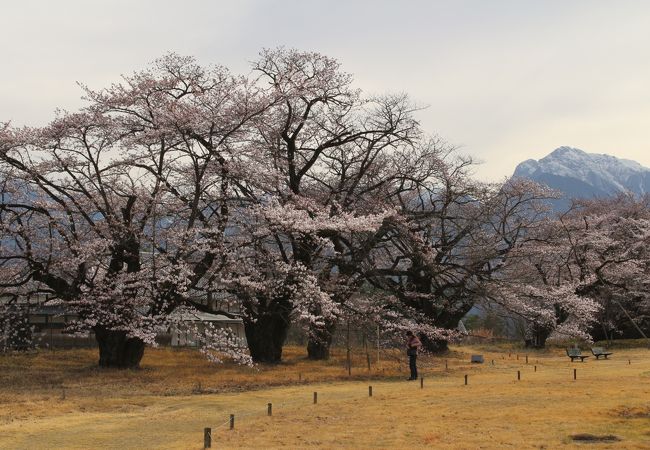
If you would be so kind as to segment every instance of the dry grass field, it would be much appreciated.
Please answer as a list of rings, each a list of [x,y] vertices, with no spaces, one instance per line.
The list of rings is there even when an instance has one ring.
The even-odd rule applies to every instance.
[[[344,367],[344,354],[340,350],[328,364],[305,361],[303,348],[287,348],[286,362],[278,366],[251,368],[211,365],[193,350],[148,349],[140,371],[104,371],[94,368],[96,353],[89,349],[0,356],[0,449],[55,448],[96,449],[203,448],[203,427],[213,427],[213,448],[476,448],[650,448],[650,349],[616,349],[612,359],[570,363],[561,349],[528,353],[528,365],[523,352],[494,347],[455,347],[448,356],[421,361],[424,388],[417,382],[406,382],[406,364],[394,355],[384,354],[378,365],[373,356],[371,370],[367,369],[366,355],[356,354],[351,378]],[[473,365],[468,362],[470,353],[483,353],[486,364]],[[235,430],[229,430],[229,414],[235,414]],[[268,402],[273,403],[273,417],[266,416]],[[318,403],[313,405],[312,394],[317,391]],[[373,397],[368,397],[368,385],[373,387]]]

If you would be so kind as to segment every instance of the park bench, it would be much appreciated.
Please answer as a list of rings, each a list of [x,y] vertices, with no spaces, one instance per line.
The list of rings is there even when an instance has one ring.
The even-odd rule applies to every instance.
[[[575,361],[574,360],[579,358],[584,363],[584,359],[589,357],[589,355],[583,355],[581,354],[581,350],[578,348],[567,348],[566,350],[567,356],[571,358],[571,362]]]
[[[612,354],[612,352],[606,352],[604,348],[600,347],[595,347],[591,348],[591,350],[592,354],[598,359],[602,356],[606,359],[608,359],[608,356]]]

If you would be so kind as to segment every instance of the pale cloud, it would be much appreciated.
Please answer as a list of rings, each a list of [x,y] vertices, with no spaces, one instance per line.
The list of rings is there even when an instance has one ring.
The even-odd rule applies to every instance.
[[[627,1],[446,1],[184,1],[4,1],[0,1],[0,49],[4,58],[0,74],[0,120],[12,119],[15,124],[41,124],[50,120],[56,107],[73,109],[82,104],[76,80],[100,88],[168,51],[197,56],[201,62],[225,64],[236,71],[248,71],[248,64],[262,47],[285,46],[318,51],[340,59],[346,71],[354,73],[359,86],[371,92],[405,91],[428,108],[419,114],[424,126],[485,163],[475,171],[485,179],[498,179],[512,173],[516,164],[524,159],[541,157],[560,145],[576,146],[590,152],[609,153],[650,166],[650,61],[650,3]]]

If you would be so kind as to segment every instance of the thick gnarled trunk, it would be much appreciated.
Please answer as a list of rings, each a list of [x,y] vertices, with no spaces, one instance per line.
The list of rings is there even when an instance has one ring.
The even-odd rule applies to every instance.
[[[545,347],[545,344],[552,331],[550,328],[539,325],[533,324],[526,331],[526,335],[524,340],[526,348],[536,348],[540,349]]]
[[[108,330],[102,327],[94,327],[95,334],[99,349],[99,366],[103,368],[135,369],[139,367],[140,362],[143,356],[145,345],[143,341],[138,338],[128,337],[125,331],[112,330]]]
[[[426,305],[426,308],[419,308],[425,315],[433,321],[438,327],[451,330],[457,329],[459,322],[471,308],[473,304],[458,305],[453,313],[443,311],[441,312],[433,309],[431,304]],[[422,350],[435,354],[446,353],[449,349],[449,344],[448,340],[442,339],[434,339],[423,335],[419,337],[422,344]]]
[[[425,335],[421,335],[420,338],[422,345],[421,349],[425,351],[430,353],[439,354],[444,353],[448,351],[448,341],[436,339],[432,339]]]
[[[276,314],[265,314],[258,317],[257,320],[245,320],[244,325],[249,351],[254,362],[268,363],[275,364],[281,362],[283,346],[287,337],[290,324],[288,314],[274,313]]]

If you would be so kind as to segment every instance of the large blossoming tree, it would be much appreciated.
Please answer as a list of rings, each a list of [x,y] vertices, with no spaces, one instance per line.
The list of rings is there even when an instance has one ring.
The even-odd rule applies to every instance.
[[[327,358],[334,328],[343,306],[363,283],[362,265],[370,251],[383,237],[394,218],[396,197],[429,177],[439,163],[437,146],[426,141],[413,114],[416,109],[405,95],[368,97],[352,86],[352,77],[341,70],[337,61],[316,53],[278,49],[263,52],[254,69],[260,76],[258,83],[267,87],[277,100],[262,117],[252,142],[258,148],[260,165],[272,174],[250,184],[247,194],[256,203],[272,201],[264,220],[269,231],[267,247],[286,265],[299,267],[317,280],[321,291],[334,305],[318,302],[312,303],[303,318],[308,318],[308,356],[313,359]],[[281,296],[263,303],[267,312],[248,326],[251,330],[246,336],[265,335],[284,336],[290,322],[288,318],[292,309]],[[277,360],[280,341],[264,340],[275,346],[273,359]],[[257,316],[262,312],[261,304],[256,304]],[[276,329],[262,332],[261,328],[272,327]]]
[[[494,280],[500,278],[510,254],[525,241],[547,211],[543,201],[555,195],[550,190],[526,180],[510,180],[501,184],[487,185],[472,180],[468,172],[471,160],[455,157],[449,152],[436,175],[413,191],[399,197],[402,221],[392,228],[386,239],[372,251],[369,263],[370,267],[366,274],[370,283],[396,296],[404,306],[417,310],[440,328],[455,329],[460,319],[475,305],[486,300]],[[423,344],[429,351],[444,351],[447,347],[447,339],[433,339],[423,336]]]
[[[572,210],[558,217],[545,219],[512,253],[505,267],[504,275],[492,283],[491,299],[525,320],[527,324],[526,345],[543,347],[548,337],[590,339],[594,336],[608,338],[627,329],[630,336],[646,337],[648,306],[648,287],[650,280],[648,244],[650,235],[648,200],[635,198],[632,194],[623,194],[612,198],[584,200],[575,203]]]
[[[228,245],[226,237],[234,194],[233,179],[247,174],[241,166],[245,153],[240,144],[251,120],[273,101],[257,94],[244,78],[232,76],[224,68],[201,68],[191,59],[171,55],[156,62],[152,68],[125,78],[123,82],[101,91],[86,90],[91,104],[76,114],[64,114],[43,129],[12,129],[5,125],[0,143],[0,158],[5,191],[1,210],[4,236],[13,243],[2,248],[3,288],[26,288],[45,293],[79,315],[76,328],[94,331],[99,345],[101,366],[137,367],[147,342],[152,344],[157,330],[168,321],[170,314],[180,306],[204,307],[196,294],[224,264]]]

